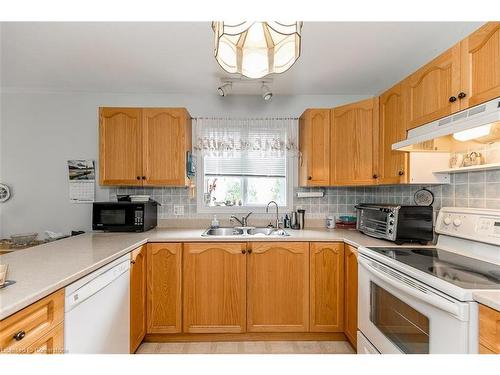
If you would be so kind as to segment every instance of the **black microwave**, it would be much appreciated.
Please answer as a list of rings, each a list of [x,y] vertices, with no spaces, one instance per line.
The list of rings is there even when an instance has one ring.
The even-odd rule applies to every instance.
[[[106,202],[97,202],[93,203],[92,221],[92,230],[101,230],[111,232],[143,232],[157,227],[157,211],[158,203],[152,199],[147,202],[132,202],[128,201]]]

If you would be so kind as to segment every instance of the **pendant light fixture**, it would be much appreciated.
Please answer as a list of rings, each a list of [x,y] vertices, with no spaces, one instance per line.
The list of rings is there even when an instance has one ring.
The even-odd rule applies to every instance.
[[[249,78],[261,78],[272,73],[282,73],[288,70],[300,56],[302,22],[285,23],[273,21],[261,22],[246,21],[242,22],[225,22],[220,21],[211,23],[215,34],[215,57],[220,66],[228,73],[238,73]]]

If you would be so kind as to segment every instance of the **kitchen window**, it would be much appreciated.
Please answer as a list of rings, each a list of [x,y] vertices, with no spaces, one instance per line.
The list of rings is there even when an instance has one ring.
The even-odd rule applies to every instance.
[[[196,119],[195,152],[197,164],[197,181],[198,189],[197,200],[198,212],[231,212],[249,211],[262,212],[269,201],[274,200],[284,209],[292,209],[293,202],[294,165],[296,165],[295,137],[296,119],[260,119],[246,120],[216,119]]]

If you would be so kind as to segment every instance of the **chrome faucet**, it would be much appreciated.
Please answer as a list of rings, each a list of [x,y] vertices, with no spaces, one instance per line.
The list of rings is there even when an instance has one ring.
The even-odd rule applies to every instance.
[[[253,213],[251,212],[245,216],[240,219],[233,215],[230,218],[231,221],[233,219],[240,223],[242,227],[247,227],[248,221],[248,217]]]
[[[279,219],[279,212],[278,205],[275,201],[271,201],[267,204],[266,209],[266,213],[270,212],[269,211],[269,207],[272,203],[273,204],[276,206],[276,220],[274,228],[279,229],[280,220]]]

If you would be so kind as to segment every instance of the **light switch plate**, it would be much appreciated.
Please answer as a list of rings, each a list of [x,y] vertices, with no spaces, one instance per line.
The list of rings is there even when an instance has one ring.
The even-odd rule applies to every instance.
[[[184,206],[182,205],[174,205],[174,215],[177,216],[183,216],[184,214]]]

